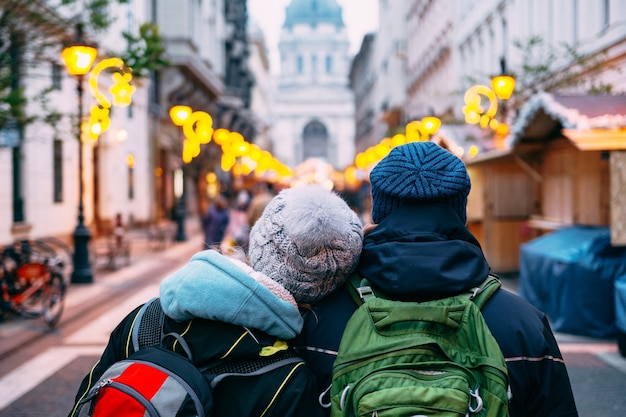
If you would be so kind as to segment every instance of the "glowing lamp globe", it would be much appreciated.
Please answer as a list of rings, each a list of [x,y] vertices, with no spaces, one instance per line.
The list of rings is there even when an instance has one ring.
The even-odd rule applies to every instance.
[[[67,70],[70,75],[78,75],[78,76],[87,74],[90,70],[97,56],[97,50],[95,47],[84,44],[74,44],[63,49],[62,54],[62,58]]]
[[[510,98],[513,92],[515,85],[516,80],[512,77],[507,75],[500,75],[492,78],[491,83],[492,83],[492,87],[497,96],[502,100],[506,100]]]
[[[191,108],[188,106],[178,105],[172,107],[169,112],[170,117],[174,124],[181,127],[190,116],[192,112]]]
[[[436,133],[441,125],[441,121],[439,118],[432,116],[428,116],[430,117],[424,117],[422,120],[422,127],[425,132],[430,135]]]

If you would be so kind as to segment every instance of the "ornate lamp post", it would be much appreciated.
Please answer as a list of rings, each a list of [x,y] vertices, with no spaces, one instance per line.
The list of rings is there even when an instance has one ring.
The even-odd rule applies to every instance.
[[[174,192],[176,200],[176,205],[175,212],[177,229],[176,230],[175,240],[179,242],[186,241],[187,239],[185,228],[186,208],[185,197],[186,199],[185,188],[184,168],[182,166],[181,169],[175,173],[174,184]],[[171,108],[169,114],[174,124],[178,126],[184,126],[189,119],[192,113],[192,109],[188,106],[178,105]]]
[[[509,132],[509,126],[507,122],[507,114],[506,101],[511,97],[515,87],[516,79],[511,75],[507,74],[506,67],[506,61],[504,57],[500,59],[501,74],[491,77],[491,88],[484,85],[474,85],[467,90],[464,97],[465,105],[462,112],[465,116],[465,121],[470,124],[478,124],[483,128],[491,128],[496,134],[497,146],[503,146],[503,140]],[[483,107],[482,98],[486,98],[486,103]],[[496,118],[497,114],[501,115]]]
[[[78,24],[76,28],[76,41],[63,49],[62,58],[70,75],[76,76],[77,82],[78,104],[77,138],[79,143],[79,190],[78,223],[73,235],[74,242],[73,269],[71,283],[90,283],[94,280],[90,264],[88,243],[91,237],[91,233],[84,222],[84,215],[83,152],[82,128],[83,110],[83,78],[89,72],[97,54],[97,49],[93,46],[86,44],[82,39],[82,25]]]

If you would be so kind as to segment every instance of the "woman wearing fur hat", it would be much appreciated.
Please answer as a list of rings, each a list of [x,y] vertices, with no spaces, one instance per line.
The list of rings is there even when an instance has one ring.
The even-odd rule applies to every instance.
[[[189,346],[195,364],[199,367],[215,362],[217,358],[256,358],[275,355],[289,349],[287,341],[294,338],[302,329],[303,321],[298,306],[317,300],[340,285],[357,264],[362,245],[361,225],[355,214],[339,196],[315,185],[283,190],[270,203],[251,231],[250,252],[254,260],[252,268],[240,260],[224,256],[213,250],[197,252],[187,264],[162,281],[160,289],[160,305],[165,315],[163,324],[157,321],[152,324],[153,330],[180,333]],[[316,381],[309,368],[301,360],[282,374],[278,371],[281,384],[274,390],[276,377],[226,377],[214,390],[215,416],[313,416],[318,415]],[[109,366],[132,353],[131,335],[136,331],[135,318],[140,306],[123,320],[112,333],[101,359],[83,381],[76,398],[77,404],[89,391],[92,385]],[[167,342],[165,346],[177,350],[175,344]]]
[[[395,299],[406,301],[426,301],[460,294],[478,286],[488,275],[490,268],[478,242],[466,227],[466,207],[470,186],[470,179],[462,160],[432,142],[408,143],[395,148],[371,171],[373,225],[367,226],[362,253],[356,271],[384,293]],[[577,412],[566,367],[546,316],[515,294],[500,288],[487,302],[481,311],[505,358],[509,374],[512,396],[509,403],[510,417],[527,416],[576,416]],[[295,343],[304,347],[301,353],[311,368],[318,374],[322,392],[329,388],[333,364],[345,325],[357,306],[344,286],[312,307],[313,314],[305,315],[305,327]]]

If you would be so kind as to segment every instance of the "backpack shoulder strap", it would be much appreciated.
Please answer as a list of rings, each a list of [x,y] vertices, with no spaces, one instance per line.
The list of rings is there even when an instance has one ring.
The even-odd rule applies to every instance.
[[[193,357],[192,352],[188,344],[181,334],[180,336],[180,334],[173,332],[171,332],[164,335],[161,341],[168,337],[173,337],[178,341],[174,344],[179,344],[189,360],[193,363]],[[172,348],[172,351],[175,351],[175,348]]]
[[[472,289],[471,291],[470,300],[472,301],[481,309],[486,303],[493,294],[499,290],[501,286],[501,282],[498,276],[490,273],[487,277],[479,286]]]
[[[357,305],[361,305],[367,301],[377,297],[386,298],[384,294],[379,291],[374,289],[370,281],[355,272],[348,277],[347,284],[347,288],[351,296]],[[490,273],[484,281],[478,286],[472,289],[470,293],[470,300],[474,302],[480,309],[489,299],[494,293],[500,289],[501,285],[500,279],[497,275]]]
[[[144,304],[135,317],[134,322],[129,337],[135,352],[144,347],[159,344],[163,336],[163,324],[165,315],[160,304],[159,298],[155,297]]]
[[[359,289],[361,285],[361,278],[356,272],[351,274],[348,278],[346,283],[346,287],[351,297],[355,303],[359,306],[364,302],[359,293]]]
[[[371,282],[354,271],[348,278],[347,283],[347,288],[351,296],[357,305],[359,306],[368,301],[377,297],[385,298],[381,291],[377,289],[375,290]]]

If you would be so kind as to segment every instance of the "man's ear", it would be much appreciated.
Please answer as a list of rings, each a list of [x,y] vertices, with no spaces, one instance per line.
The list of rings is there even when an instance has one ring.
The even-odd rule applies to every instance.
[[[374,224],[370,223],[363,226],[363,235],[365,236],[372,231],[377,227],[377,224]]]

